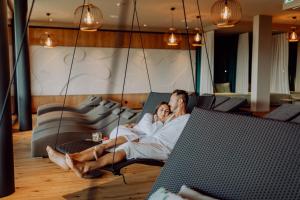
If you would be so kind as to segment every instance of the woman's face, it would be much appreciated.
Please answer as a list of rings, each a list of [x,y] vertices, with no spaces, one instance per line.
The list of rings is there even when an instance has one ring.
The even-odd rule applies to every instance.
[[[157,111],[157,115],[159,120],[162,121],[160,120],[165,120],[165,118],[169,115],[170,111],[169,106],[164,104],[160,106]]]

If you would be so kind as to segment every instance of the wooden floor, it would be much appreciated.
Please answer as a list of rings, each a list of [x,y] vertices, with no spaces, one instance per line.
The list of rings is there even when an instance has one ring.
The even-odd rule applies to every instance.
[[[30,147],[31,131],[27,132],[16,132],[13,134],[14,146],[15,179],[16,193],[2,199],[23,199],[75,199],[111,199],[115,200],[128,199],[145,199],[161,169],[160,167],[147,166],[143,165],[132,165],[124,169],[123,170],[127,183],[127,185],[123,183],[123,180],[121,176],[115,176],[108,172],[104,172],[103,177],[96,179],[84,179],[78,178],[75,174],[70,171],[64,171],[50,162],[49,159],[43,158],[31,158]]]

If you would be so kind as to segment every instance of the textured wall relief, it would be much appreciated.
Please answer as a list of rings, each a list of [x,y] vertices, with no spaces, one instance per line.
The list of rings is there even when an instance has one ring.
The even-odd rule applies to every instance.
[[[127,53],[127,49],[81,47],[77,47],[73,63],[68,90],[68,94],[76,95],[77,94],[92,94],[121,93],[125,73]],[[31,46],[31,86],[33,95],[61,95],[65,93],[66,86],[71,65],[74,49],[73,47],[57,47],[49,50],[39,46]],[[145,49],[145,50],[150,79],[153,91],[162,92],[169,92],[177,88],[193,91],[192,77],[188,51],[180,50]],[[149,83],[143,53],[141,49],[131,49],[127,67],[127,74],[125,84],[125,93],[140,93],[149,92]],[[195,65],[194,59],[193,55],[193,65]]]

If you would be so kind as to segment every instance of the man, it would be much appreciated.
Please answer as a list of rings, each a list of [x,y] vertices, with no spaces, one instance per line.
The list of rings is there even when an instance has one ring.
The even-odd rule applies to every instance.
[[[64,155],[54,150],[48,146],[47,149],[49,159],[64,169],[72,169],[80,178],[89,171],[122,161],[126,158],[128,159],[135,158],[148,158],[162,160],[166,160],[174,147],[185,125],[189,118],[189,115],[186,109],[188,101],[188,96],[186,92],[182,90],[175,90],[172,94],[169,101],[170,109],[173,113],[162,128],[158,129],[153,135],[141,138],[133,142],[127,141],[126,137],[118,137],[105,144],[101,144],[94,147],[75,154],[68,154]],[[109,151],[110,153],[102,155],[104,151]],[[115,150],[111,148],[118,146]]]

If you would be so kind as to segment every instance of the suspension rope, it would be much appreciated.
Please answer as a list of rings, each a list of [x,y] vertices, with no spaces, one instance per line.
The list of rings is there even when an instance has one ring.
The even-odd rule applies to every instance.
[[[131,27],[129,43],[127,54],[126,64],[124,76],[122,89],[121,100],[121,108],[119,109],[122,109],[122,105],[124,94],[125,85],[126,81],[128,65],[129,60],[129,56],[131,48],[132,39],[133,29],[134,22],[136,10],[136,0],[132,0],[134,1],[134,10],[132,18]],[[119,132],[119,128],[121,115],[120,113],[118,117],[117,130],[116,137],[114,145],[113,155],[112,166],[113,171],[114,169],[115,151],[116,150],[118,134]]]
[[[189,55],[190,60],[190,64],[192,76],[194,91],[196,94],[196,88],[194,76],[194,73],[192,60],[191,49],[189,41],[189,34],[187,22],[186,16],[186,12],[184,0],[182,0],[183,9],[184,13],[185,27],[187,37],[186,35],[186,41],[188,45]]]
[[[9,85],[7,90],[6,93],[3,105],[1,111],[0,119],[0,123],[1,125],[2,121],[4,114],[5,109],[7,104],[8,98],[11,88],[12,84],[14,81],[16,71],[18,62],[20,57],[20,55],[24,45],[25,38],[29,24],[30,19],[32,14],[32,12],[35,2],[35,0],[33,0],[31,5],[27,21],[26,22],[23,33],[22,34],[21,45],[20,45],[16,60],[15,61],[13,69],[12,77],[10,79]]]
[[[66,101],[66,98],[69,86],[71,75],[72,70],[74,61],[75,55],[77,49],[77,45],[80,31],[81,24],[84,8],[84,7],[86,0],[83,0],[83,7],[81,13],[79,25],[77,32],[75,43],[75,44],[72,57],[71,64],[68,76],[67,85],[66,83],[66,88],[64,96],[63,104],[58,127],[58,131],[56,137],[55,144],[54,148],[55,146],[55,150],[56,148],[58,140],[58,137],[60,132],[61,124],[63,116],[64,109]]]
[[[150,79],[148,67],[146,59],[145,51],[143,41],[141,30],[138,16],[137,9],[135,12],[138,26],[139,34],[141,42],[142,50],[143,50],[143,54],[145,65],[148,78],[149,85],[150,89],[150,92],[152,92],[152,89]]]
[[[216,92],[216,90],[215,86],[213,82],[213,78],[212,73],[210,60],[208,54],[207,43],[205,34],[204,30],[203,23],[201,15],[201,11],[200,9],[199,2],[200,1],[196,0],[197,4],[198,13],[201,26],[202,34],[203,32],[202,36],[203,34],[204,45],[206,53],[207,60],[210,74],[210,78],[212,86],[214,91],[213,90],[213,94],[215,97],[214,92],[215,90]]]

